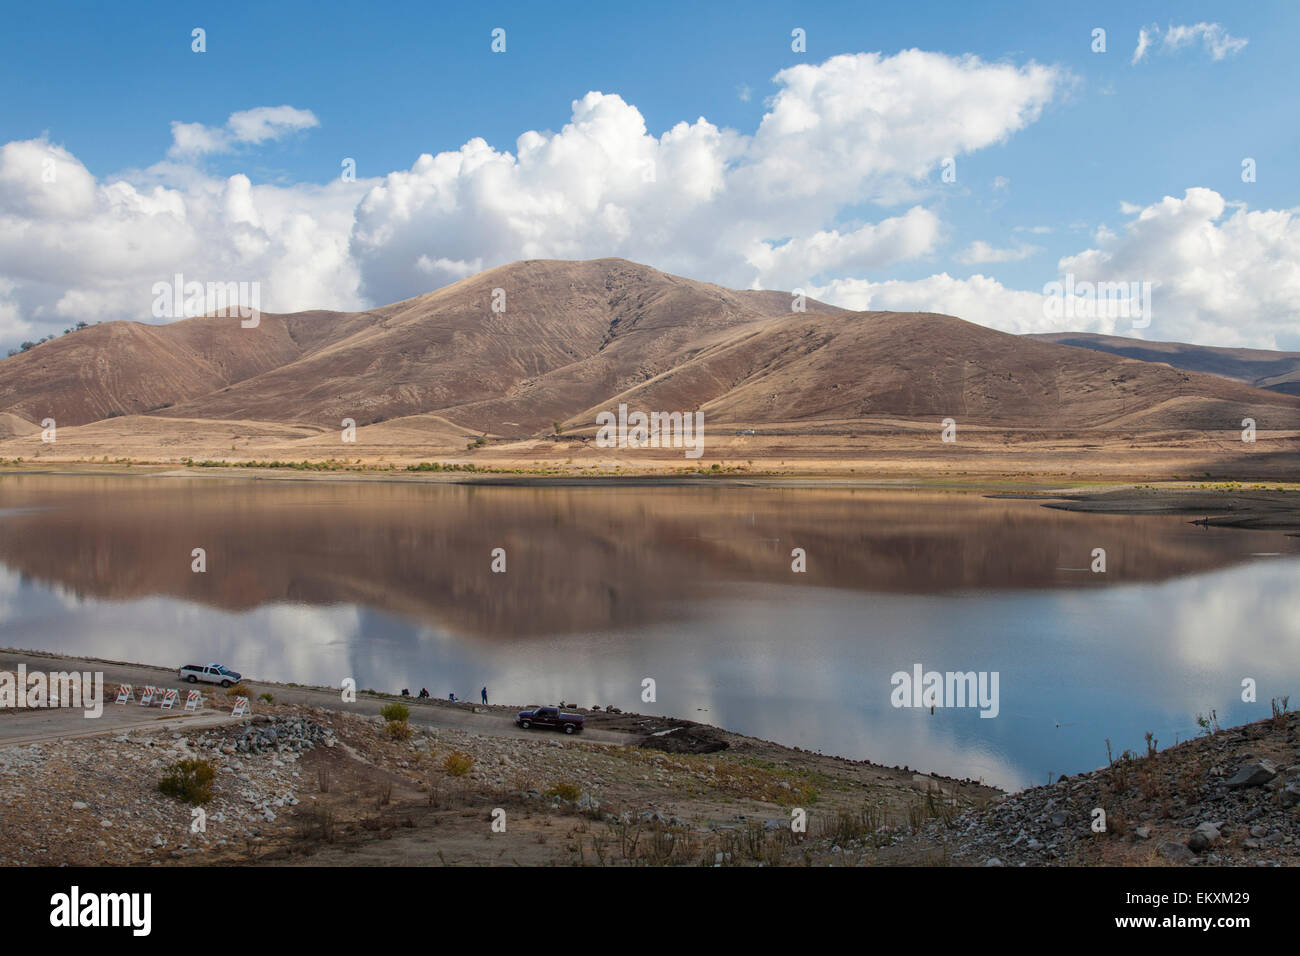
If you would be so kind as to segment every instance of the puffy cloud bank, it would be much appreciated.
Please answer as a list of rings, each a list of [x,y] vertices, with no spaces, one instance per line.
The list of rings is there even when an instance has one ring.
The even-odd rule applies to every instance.
[[[558,132],[525,131],[508,152],[475,137],[458,149],[419,156],[410,168],[365,181],[255,186],[242,174],[214,177],[200,166],[203,156],[245,151],[318,125],[310,110],[265,106],[232,114],[222,126],[176,122],[167,159],[144,171],[97,179],[70,152],[42,138],[0,146],[0,339],[14,343],[84,321],[122,318],[151,321],[152,285],[177,273],[196,281],[258,281],[265,311],[363,308],[418,294],[492,266],[519,259],[621,256],[671,271],[736,287],[795,288],[853,308],[941,310],[1012,332],[1061,328],[1045,316],[1040,289],[1014,290],[980,273],[961,277],[942,272],[917,281],[869,281],[862,274],[934,257],[945,244],[945,225],[928,203],[938,191],[937,172],[947,161],[1005,141],[1033,124],[1071,79],[1063,70],[1030,62],[1020,65],[910,50],[891,56],[858,53],[782,70],[762,121],[751,133],[721,128],[701,117],[653,135],[636,107],[614,94],[591,92],[573,102],[570,119]],[[1269,346],[1294,333],[1300,230],[1293,212],[1231,209],[1211,190],[1195,188],[1143,208],[1125,208],[1128,220],[1119,233],[1098,232],[1093,247],[1061,260],[1058,269],[1088,279],[1159,282],[1149,336]],[[1021,260],[1038,249],[974,241],[955,254],[955,262],[976,267]],[[861,218],[865,207],[884,209],[874,220]]]
[[[1096,246],[1060,260],[1057,271],[1080,282],[1151,283],[1152,310],[1149,325],[1136,330],[1128,319],[1102,316],[1063,323],[1045,310],[1043,290],[1016,291],[981,273],[962,280],[944,273],[911,282],[837,279],[811,291],[815,295],[851,309],[939,311],[1013,333],[1076,330],[1229,346],[1300,349],[1300,210],[1251,211],[1241,205],[1231,209],[1220,194],[1207,188],[1191,188],[1181,198],[1167,197],[1148,206],[1129,210],[1130,218],[1121,232],[1099,231],[1094,238]]]

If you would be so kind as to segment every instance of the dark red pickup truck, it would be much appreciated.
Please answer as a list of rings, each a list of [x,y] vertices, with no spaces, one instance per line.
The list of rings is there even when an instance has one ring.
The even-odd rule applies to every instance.
[[[561,729],[567,734],[579,733],[584,729],[585,717],[577,714],[563,713],[557,707],[543,706],[530,710],[521,711],[517,714],[516,723],[519,727],[526,729],[532,727]]]

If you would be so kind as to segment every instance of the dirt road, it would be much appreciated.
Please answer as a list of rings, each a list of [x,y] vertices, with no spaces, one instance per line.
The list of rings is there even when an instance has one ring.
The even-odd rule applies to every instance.
[[[560,736],[547,731],[519,729],[513,722],[518,708],[357,693],[355,703],[343,703],[341,691],[245,680],[254,713],[261,693],[270,692],[276,702],[318,707],[376,716],[385,705],[397,699],[411,709],[410,723],[428,728],[453,728],[480,734],[525,738]],[[120,732],[129,728],[140,728],[164,719],[171,730],[231,721],[230,716],[210,707],[197,714],[159,711],[158,707],[143,708],[135,704],[116,704],[107,696],[101,718],[86,718],[81,709],[20,709],[0,714],[0,748],[57,739]],[[202,690],[209,706],[215,697],[224,698],[224,690],[214,685],[190,685],[177,679],[175,670],[152,666],[5,649],[0,650],[0,671],[16,672],[20,664],[30,672],[90,671],[103,673],[105,684],[111,687],[121,683]],[[587,715],[587,727],[580,736],[585,742],[618,745],[634,744],[645,734],[626,729],[629,719],[573,708]]]

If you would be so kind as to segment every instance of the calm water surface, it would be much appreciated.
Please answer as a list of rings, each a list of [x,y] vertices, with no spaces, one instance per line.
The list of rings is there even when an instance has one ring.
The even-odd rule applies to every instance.
[[[474,697],[485,683],[497,703],[573,702],[689,717],[786,744],[1018,787],[1103,765],[1107,748],[1141,750],[1148,729],[1164,746],[1197,733],[1196,714],[1216,710],[1222,725],[1266,717],[1271,695],[1300,699],[1300,539],[1280,533],[1191,527],[1186,518],[1081,515],[973,493],[723,487],[529,487],[28,476],[0,476],[0,645],[170,665],[217,659],[257,678],[332,685],[352,676],[361,687]],[[919,663],[928,671],[998,671],[1000,713],[983,720],[975,709],[895,709],[890,677]],[[1241,702],[1241,681],[1257,681],[1259,702]],[[505,548],[507,573],[491,573],[492,549]],[[208,572],[191,572],[191,551],[206,550]],[[790,571],[794,547],[807,552],[807,573]],[[1106,549],[1106,573],[1089,570],[1095,547]],[[656,680],[657,702],[640,700],[644,677]]]

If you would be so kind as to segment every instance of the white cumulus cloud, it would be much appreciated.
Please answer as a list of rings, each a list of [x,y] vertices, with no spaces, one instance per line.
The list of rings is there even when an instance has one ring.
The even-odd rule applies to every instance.
[[[254,186],[244,174],[211,178],[192,169],[163,165],[134,177],[98,181],[69,152],[45,139],[9,143],[0,148],[0,278],[5,284],[0,306],[0,334],[12,341],[18,334],[58,332],[75,320],[128,319],[151,322],[152,285],[180,272],[193,281],[259,281],[265,311],[286,311],[319,307],[362,308],[365,304],[358,294],[359,276],[347,250],[354,209],[370,183],[336,181],[326,185]]]
[[[1041,290],[1014,290],[981,273],[962,279],[944,273],[913,281],[834,280],[809,292],[815,296],[851,309],[942,311],[1008,332],[1085,331],[1231,347],[1300,349],[1300,210],[1251,210],[1240,204],[1230,207],[1218,192],[1200,187],[1187,190],[1182,198],[1167,196],[1145,207],[1128,207],[1131,218],[1117,231],[1099,229],[1094,237],[1095,246],[1059,260],[1055,274],[1044,278],[1044,285],[1072,275],[1077,282],[1150,283],[1152,312],[1149,326],[1136,329],[1128,319],[1102,316],[1090,319],[1049,317]]]
[[[1231,36],[1220,23],[1199,22],[1193,25],[1171,25],[1162,33],[1158,25],[1140,28],[1137,45],[1130,61],[1135,64],[1141,61],[1158,41],[1160,52],[1173,53],[1199,42],[1213,60],[1219,61],[1239,52],[1249,43],[1248,39]]]
[[[982,240],[976,240],[956,255],[956,260],[966,265],[978,264],[1012,262],[1024,260],[1041,251],[1039,247],[1031,244],[1021,243],[1014,247],[998,248]]]
[[[0,145],[0,337],[59,331],[73,321],[122,318],[150,321],[151,286],[177,272],[198,281],[258,281],[263,310],[360,309],[416,295],[489,267],[520,259],[622,256],[663,269],[740,288],[795,288],[851,308],[940,310],[1007,331],[1060,330],[1043,310],[1041,288],[1015,289],[982,272],[962,277],[954,268],[922,279],[880,281],[864,275],[933,258],[943,246],[946,227],[930,203],[940,192],[935,173],[943,161],[999,144],[1034,122],[1072,78],[1058,68],[906,50],[895,55],[845,55],[780,71],[764,117],[751,133],[722,128],[701,116],[654,134],[637,108],[616,94],[592,91],[572,102],[569,120],[557,132],[526,130],[508,151],[475,137],[458,148],[420,155],[411,166],[367,181],[257,186],[244,174],[216,177],[197,165],[203,155],[261,144],[318,124],[314,113],[292,107],[259,107],[233,114],[222,127],[178,123],[167,161],[99,179],[67,150],[43,138]],[[1213,190],[1192,188],[1183,197],[1121,206],[1122,225],[1094,231],[1090,246],[1062,258],[1043,284],[1069,272],[1082,281],[1156,281],[1153,323],[1137,335],[1217,344],[1299,348],[1295,303],[1300,301],[1300,247],[1297,211],[1232,207]],[[970,267],[1016,262],[1041,251],[1027,242],[1001,247],[976,238],[957,251],[953,261]],[[1025,226],[1017,231],[1048,234],[1050,226]],[[1091,330],[1130,332],[1098,321]]]
[[[275,107],[259,107],[231,114],[224,127],[211,127],[203,124],[174,121],[171,125],[173,142],[167,154],[174,159],[193,159],[205,154],[229,152],[241,144],[257,144],[282,138],[294,132],[319,126],[318,118],[310,111],[284,105]]]
[[[525,258],[582,258],[617,255],[740,287],[787,287],[806,283],[825,270],[871,268],[928,254],[941,232],[937,216],[920,205],[877,223],[838,222],[845,207],[864,202],[887,204],[918,198],[938,163],[1003,141],[1035,120],[1069,77],[1058,69],[1031,63],[1019,66],[908,49],[893,56],[862,53],[782,70],[773,79],[779,88],[753,136],[717,127],[704,118],[679,123],[657,137],[648,131],[641,112],[617,95],[591,92],[573,103],[571,120],[557,133],[525,132],[512,155],[475,138],[457,150],[421,156],[410,169],[391,173],[366,196],[358,210],[352,246],[367,296],[382,303],[427,291],[431,279],[448,282],[461,278],[468,262],[490,266]]]
[[[10,283],[1,334],[16,332],[20,321],[55,332],[73,320],[150,319],[151,284],[179,272],[199,281],[259,281],[263,309],[362,308],[418,294],[476,271],[519,259],[621,256],[738,287],[788,287],[931,255],[941,243],[942,223],[924,203],[938,191],[932,175],[939,163],[1003,141],[1035,121],[1070,75],[1032,62],[1020,65],[909,50],[893,55],[844,55],[778,72],[766,113],[752,134],[719,127],[702,116],[652,133],[639,110],[616,94],[591,91],[573,102],[570,119],[558,132],[526,130],[508,152],[475,137],[456,149],[422,155],[406,168],[366,182],[255,186],[246,175],[213,176],[198,165],[210,154],[240,152],[319,124],[312,111],[290,106],[258,107],[234,113],[220,126],[177,121],[165,161],[99,180],[65,149],[42,138],[0,147],[0,276]],[[57,183],[41,181],[51,163],[58,169]],[[869,205],[902,207],[870,216]]]

